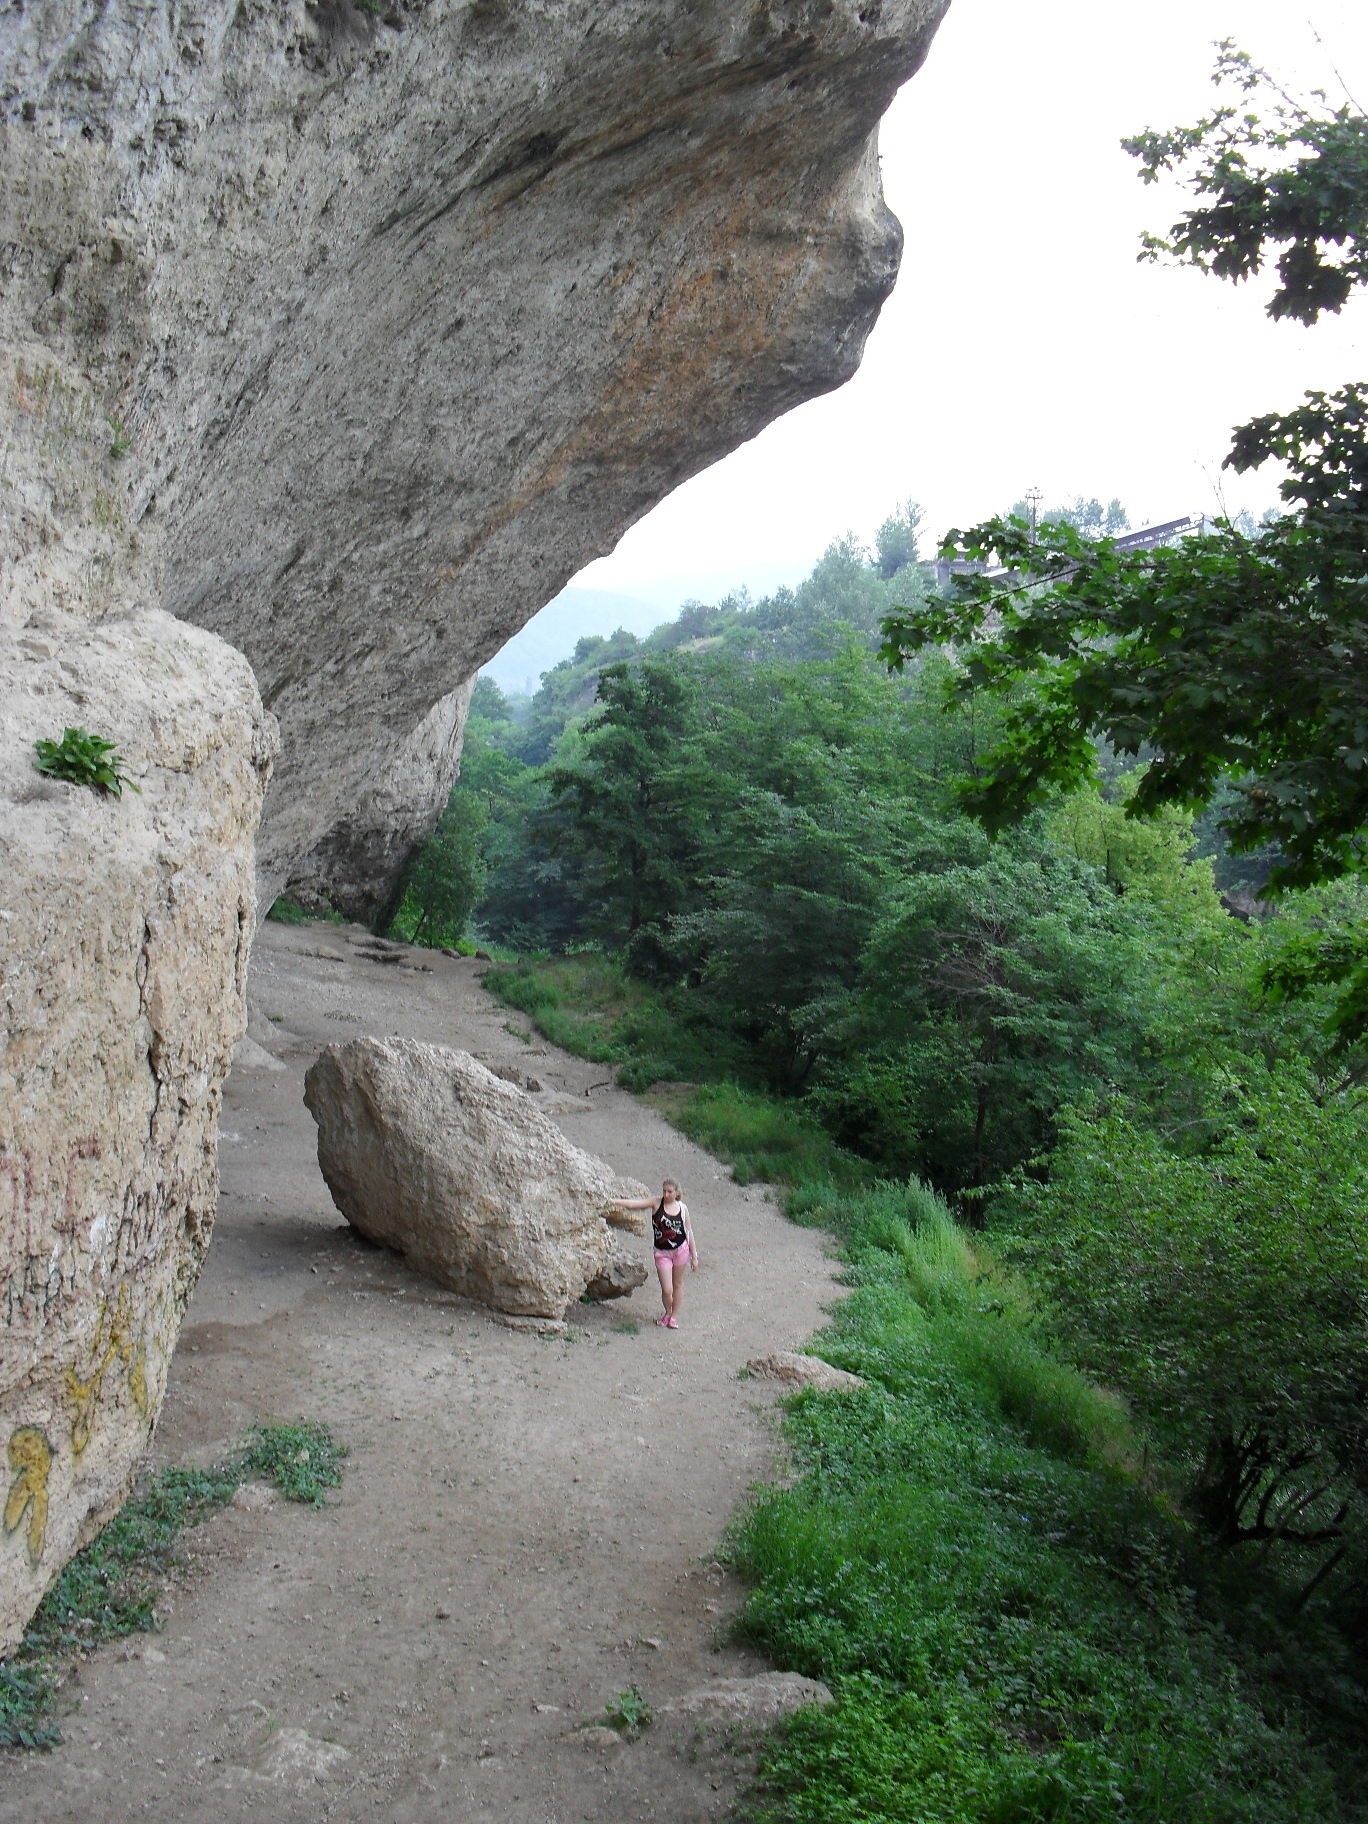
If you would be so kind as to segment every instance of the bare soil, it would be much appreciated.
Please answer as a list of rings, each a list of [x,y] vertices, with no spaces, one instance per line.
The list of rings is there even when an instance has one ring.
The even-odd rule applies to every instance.
[[[162,1630],[94,1654],[65,1692],[64,1747],[0,1757],[0,1819],[15,1821],[313,1819],[568,1824],[572,1820],[717,1819],[734,1806],[754,1763],[738,1744],[670,1718],[669,1704],[712,1680],[764,1670],[761,1659],[727,1640],[742,1591],[715,1557],[727,1520],[779,1457],[772,1390],[737,1376],[748,1357],[799,1345],[836,1294],[821,1235],[791,1227],[761,1190],[746,1188],[596,1067],[551,1048],[481,989],[480,964],[376,942],[351,926],[264,926],[253,959],[254,1036],[279,1067],[238,1065],[228,1085],[221,1137],[222,1195],[211,1255],[181,1333],[154,1455],[156,1465],[221,1459],[254,1419],[323,1419],[351,1450],[340,1494],[320,1513],[251,1491],[185,1538],[192,1564],[162,1605]],[[322,1045],[368,1031],[447,1043],[537,1081],[536,1097],[574,1142],[649,1184],[677,1175],[693,1214],[704,1266],[691,1277],[678,1332],[658,1329],[654,1279],[627,1300],[573,1308],[566,1340],[515,1332],[358,1239],[334,1209],[317,1167],[313,1124],[301,1101],[303,1074]],[[635,1742],[584,1728],[634,1684],[658,1714]]]

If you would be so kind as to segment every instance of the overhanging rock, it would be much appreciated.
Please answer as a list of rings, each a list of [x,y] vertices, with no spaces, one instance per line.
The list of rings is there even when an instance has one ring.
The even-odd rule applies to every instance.
[[[874,130],[896,89],[918,66],[947,0],[396,0],[384,11],[339,0],[210,0],[164,8],[132,0],[49,0],[0,13],[1,340],[35,342],[91,377],[121,461],[108,506],[164,562],[163,604],[227,638],[248,656],[284,739],[258,849],[265,897],[349,818],[348,854],[367,850],[365,795],[404,760],[426,717],[579,569],[671,489],[791,407],[849,378],[898,267],[902,236],[880,193]],[[444,794],[419,778],[406,809],[387,786],[379,811],[418,831]],[[22,525],[10,560],[22,568],[44,531],[41,514]],[[383,841],[365,866],[394,867]]]

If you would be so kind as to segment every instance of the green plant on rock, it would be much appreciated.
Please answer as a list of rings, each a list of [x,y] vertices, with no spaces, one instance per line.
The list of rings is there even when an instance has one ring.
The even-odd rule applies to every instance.
[[[115,796],[121,796],[124,785],[140,795],[141,788],[121,770],[123,764],[114,742],[79,727],[67,727],[60,742],[41,738],[35,743],[37,771],[45,775],[69,783],[89,786]]]

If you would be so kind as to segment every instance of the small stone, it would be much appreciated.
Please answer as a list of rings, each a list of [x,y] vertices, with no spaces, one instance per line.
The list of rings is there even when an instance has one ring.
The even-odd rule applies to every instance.
[[[447,1620],[451,1618],[451,1611],[445,1607],[438,1607],[435,1611],[435,1618],[442,1621]]]
[[[662,1649],[662,1642],[660,1638],[656,1637],[644,1637],[641,1644],[646,1647],[658,1651]]]
[[[835,1701],[829,1688],[822,1682],[793,1673],[770,1672],[747,1678],[718,1678],[707,1686],[690,1693],[668,1706],[665,1713],[680,1716],[702,1723],[720,1727],[769,1724],[805,1706],[827,1707]]]
[[[592,1725],[577,1732],[578,1738],[585,1745],[592,1748],[616,1748],[622,1745],[623,1738],[614,1730],[604,1725]]]
[[[868,1386],[863,1378],[839,1369],[814,1356],[795,1352],[777,1352],[766,1356],[753,1358],[746,1365],[748,1373],[755,1378],[771,1379],[792,1387],[813,1387],[819,1391],[856,1391]]]
[[[267,1512],[274,1504],[273,1492],[268,1485],[260,1483],[245,1483],[236,1489],[231,1499],[231,1506],[235,1509],[246,1512]]]
[[[535,1712],[542,1715],[550,1715],[559,1714],[560,1707],[554,1704],[538,1703],[534,1703],[533,1707]]]

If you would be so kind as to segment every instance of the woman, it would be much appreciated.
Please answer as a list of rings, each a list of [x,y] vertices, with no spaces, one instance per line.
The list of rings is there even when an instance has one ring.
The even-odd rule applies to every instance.
[[[651,1209],[654,1257],[665,1310],[656,1322],[663,1327],[678,1328],[677,1315],[682,1299],[686,1262],[693,1271],[699,1267],[699,1256],[687,1205],[683,1202],[677,1181],[665,1179],[659,1204],[652,1199],[611,1199],[616,1206],[626,1209]]]

